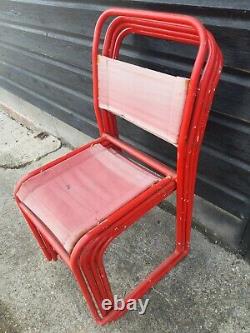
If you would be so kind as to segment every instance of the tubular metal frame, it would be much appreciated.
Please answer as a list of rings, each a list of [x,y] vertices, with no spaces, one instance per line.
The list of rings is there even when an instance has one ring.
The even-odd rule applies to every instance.
[[[184,15],[118,8],[114,8],[106,11],[101,15],[97,23],[94,34],[92,58],[94,107],[100,134],[99,138],[28,174],[16,185],[15,196],[17,203],[40,246],[44,254],[48,260],[56,260],[58,256],[64,260],[73,273],[87,302],[89,308],[96,321],[102,325],[117,319],[126,312],[126,308],[122,311],[116,311],[112,309],[108,311],[103,310],[101,305],[103,298],[109,298],[113,303],[113,294],[108,280],[103,261],[104,254],[109,244],[119,235],[137,220],[171,193],[176,190],[177,202],[176,227],[176,247],[172,254],[167,258],[126,296],[125,302],[132,298],[137,299],[141,297],[181,260],[189,253],[193,201],[198,159],[210,108],[223,65],[222,54],[213,37],[197,19]],[[108,26],[105,37],[102,54],[111,58],[118,58],[121,44],[124,38],[129,34],[136,34],[159,38],[197,46],[198,50],[190,79],[177,148],[177,172],[149,156],[141,152],[119,139],[115,116],[108,112],[99,108],[98,103],[98,71],[97,60],[100,38],[103,26],[110,17],[115,17]],[[79,239],[71,254],[68,254],[52,233],[17,197],[17,192],[24,181],[97,143],[107,146],[111,145],[120,151],[124,151],[162,175],[162,179],[109,216]]]

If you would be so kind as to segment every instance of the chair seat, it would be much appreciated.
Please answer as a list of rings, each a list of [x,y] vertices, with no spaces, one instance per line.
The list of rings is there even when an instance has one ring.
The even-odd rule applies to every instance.
[[[34,176],[23,182],[17,193],[19,200],[28,207],[53,234],[63,246],[69,254],[78,240],[87,232],[112,213],[156,182],[161,178],[126,158],[111,148],[107,148],[99,144],[95,144],[87,149]]]

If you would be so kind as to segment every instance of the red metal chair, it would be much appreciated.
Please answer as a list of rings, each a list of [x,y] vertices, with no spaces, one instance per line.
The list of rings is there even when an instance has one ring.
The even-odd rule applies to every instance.
[[[15,198],[21,211],[48,260],[56,260],[58,256],[65,262],[72,271],[80,287],[92,314],[98,323],[105,324],[123,315],[127,311],[103,310],[102,305],[103,299],[110,299],[113,303],[113,296],[103,262],[103,255],[110,242],[171,193],[176,191],[177,201],[176,232],[176,247],[172,254],[167,258],[126,296],[125,301],[140,298],[182,259],[189,253],[192,212],[194,190],[199,153],[209,112],[222,67],[222,54],[213,37],[198,20],[189,16],[175,14],[115,8],[106,11],[101,15],[97,23],[94,35],[92,59],[93,69],[93,89],[94,105],[100,137],[92,142],[65,155],[28,174],[16,185]],[[123,38],[132,33],[198,46],[198,50],[191,75],[189,79],[175,77],[118,61],[119,51]],[[119,139],[115,116],[120,116],[171,143],[177,146],[177,171],[170,168]],[[99,45],[101,32],[106,21],[113,17],[107,29],[101,57],[99,53]]]

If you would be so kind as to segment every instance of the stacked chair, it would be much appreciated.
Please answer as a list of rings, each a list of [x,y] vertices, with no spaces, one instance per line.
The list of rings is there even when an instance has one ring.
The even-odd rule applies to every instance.
[[[92,58],[93,84],[93,101],[100,137],[85,145],[31,172],[18,183],[15,190],[16,202],[47,259],[55,260],[59,257],[68,265],[80,287],[92,314],[97,322],[102,325],[117,319],[128,310],[103,309],[102,300],[108,299],[113,303],[114,297],[105,269],[103,259],[106,250],[111,242],[147,212],[164,200],[167,196],[176,191],[176,238],[174,251],[125,297],[125,301],[140,298],[147,292],[189,253],[193,201],[198,159],[210,108],[222,68],[222,54],[211,33],[196,19],[190,16],[161,12],[116,8],[105,11],[98,20],[94,34]],[[125,37],[134,34],[196,46],[197,52],[190,78],[177,77],[137,66],[118,60],[120,47]],[[170,143],[177,147],[176,171],[137,149],[119,138],[118,128],[116,120],[117,115]],[[106,30],[102,51],[100,49],[101,33]]]

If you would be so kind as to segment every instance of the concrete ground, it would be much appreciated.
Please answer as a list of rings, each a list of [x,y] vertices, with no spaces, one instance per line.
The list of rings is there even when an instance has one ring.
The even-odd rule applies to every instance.
[[[90,316],[85,303],[71,274],[62,262],[47,263],[37,246],[16,206],[12,196],[14,184],[25,173],[67,152],[69,148],[62,146],[57,138],[28,130],[11,119],[0,113],[0,205],[0,332],[16,333],[23,332],[64,333],[125,332],[158,332],[185,333],[208,332],[231,333],[250,332],[250,266],[240,258],[211,243],[198,231],[192,230],[192,253],[144,297],[150,299],[146,314],[140,316],[137,312],[130,312],[118,321],[108,326],[102,327],[97,326]],[[114,243],[106,254],[106,264],[115,294],[121,296],[168,254],[173,246],[174,226],[174,217],[157,206]]]

